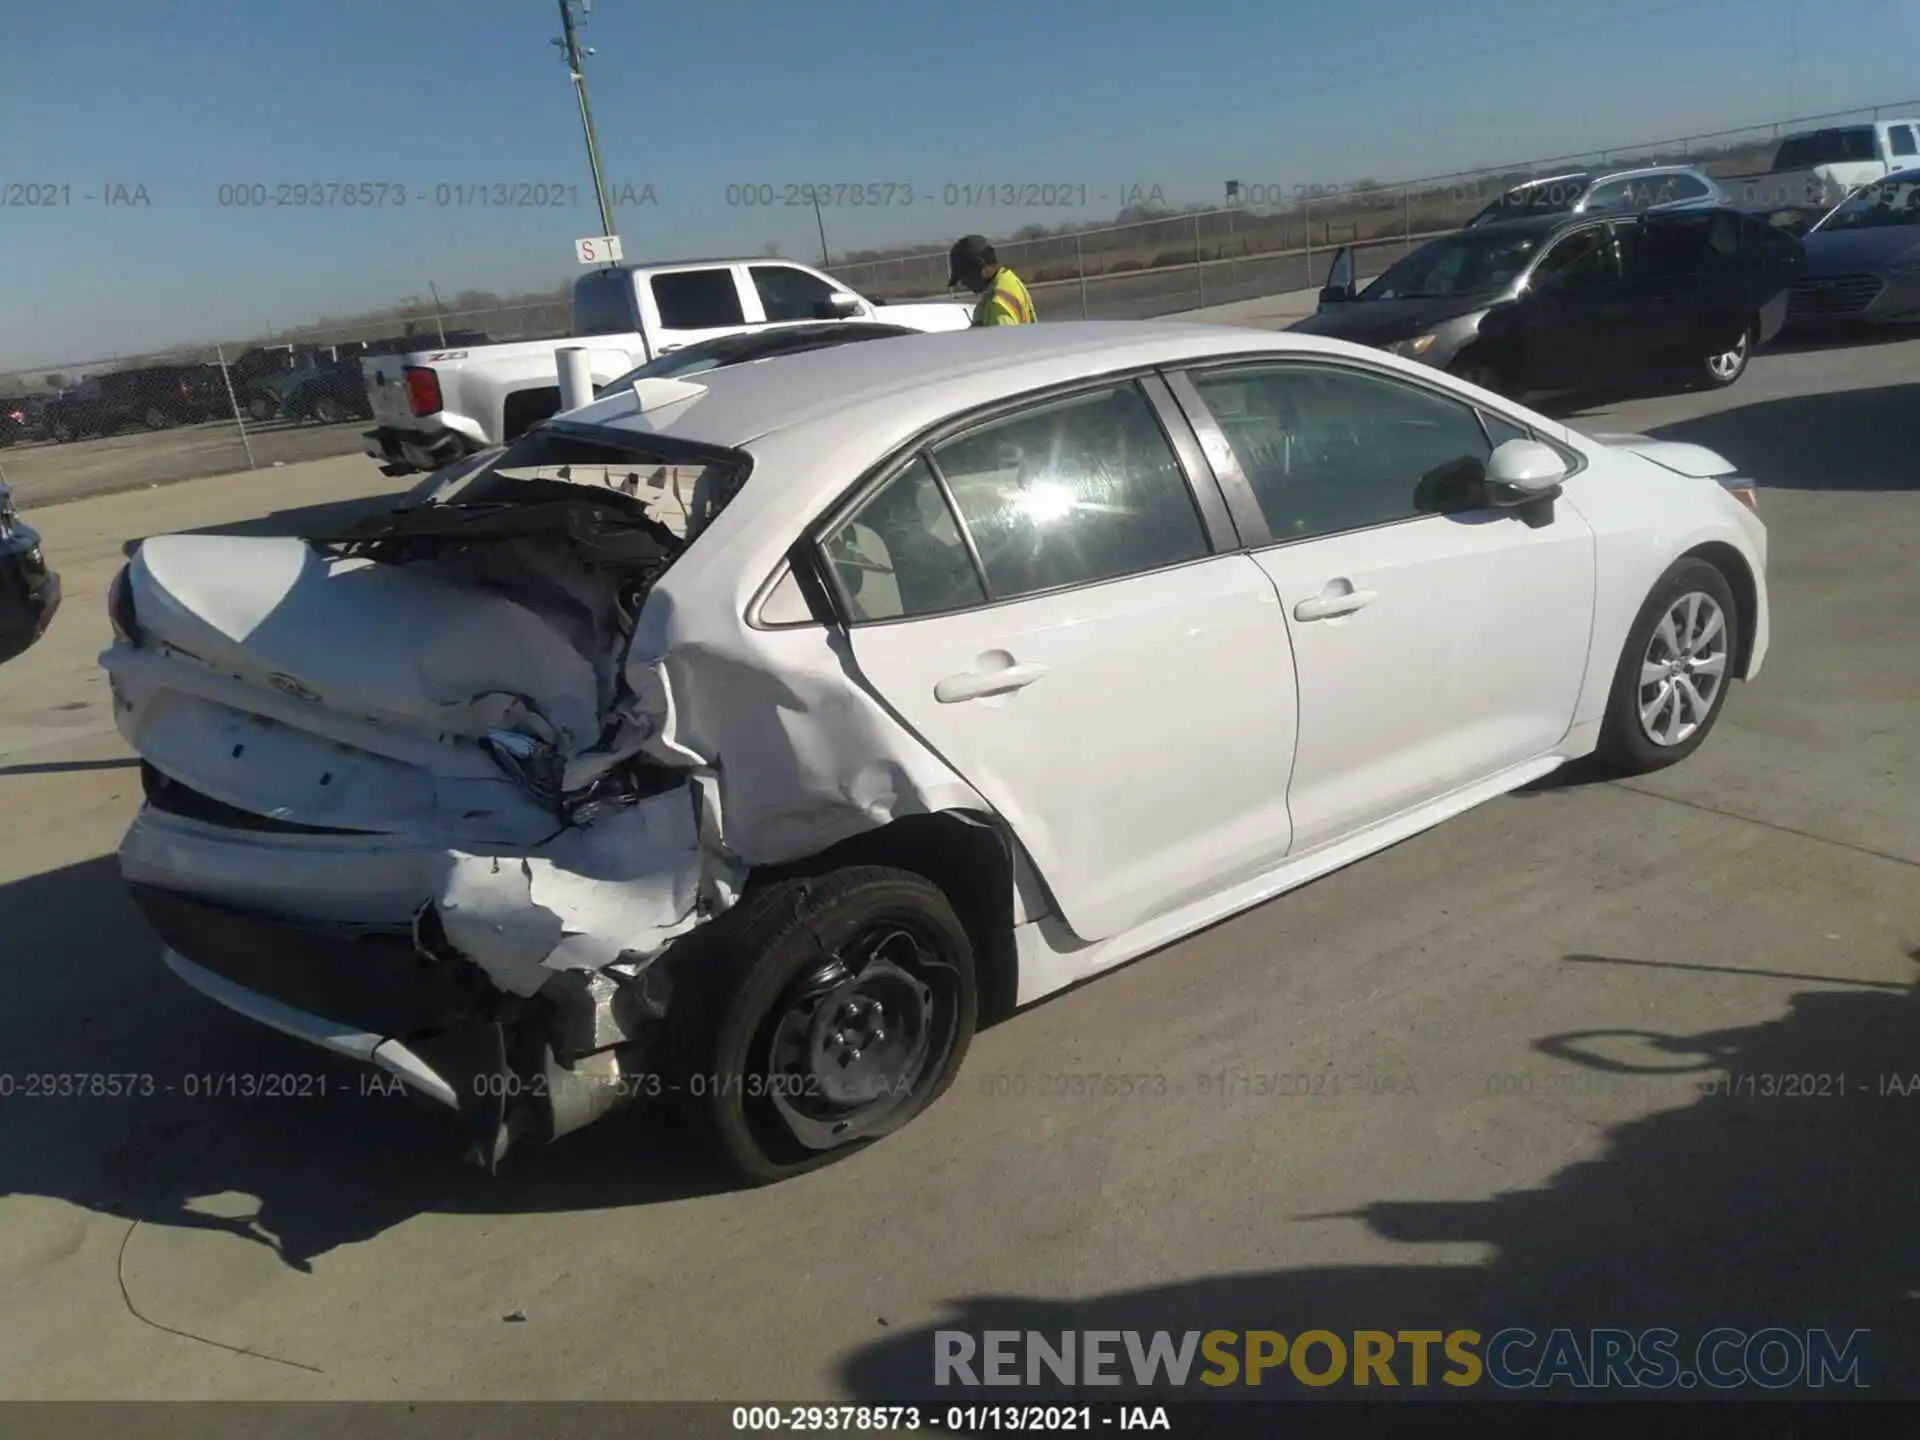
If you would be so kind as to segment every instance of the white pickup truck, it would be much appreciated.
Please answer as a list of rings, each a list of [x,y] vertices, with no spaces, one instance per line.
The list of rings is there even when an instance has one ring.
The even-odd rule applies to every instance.
[[[1920,166],[1920,119],[1906,118],[1827,128],[1790,134],[1781,141],[1769,171],[1756,174],[1716,177],[1735,205],[1750,212],[1793,210],[1826,212],[1855,190],[1896,171]]]
[[[684,345],[763,327],[837,320],[883,321],[927,332],[966,329],[972,307],[955,301],[878,305],[814,268],[786,260],[755,259],[612,266],[580,276],[573,290],[572,338],[425,350],[367,358],[362,365],[375,428],[365,434],[365,449],[392,475],[432,470],[455,459],[506,443],[561,409],[557,351],[576,344],[587,349],[592,381],[596,386]]]

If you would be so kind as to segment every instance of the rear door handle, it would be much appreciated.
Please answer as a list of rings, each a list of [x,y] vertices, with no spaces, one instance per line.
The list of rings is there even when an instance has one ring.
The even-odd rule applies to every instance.
[[[955,703],[1015,691],[1033,683],[1048,672],[1048,666],[1036,663],[1024,663],[986,671],[970,671],[947,677],[936,683],[934,692],[936,700],[942,703]]]
[[[1345,615],[1358,611],[1378,598],[1377,592],[1369,590],[1337,589],[1331,586],[1319,596],[1298,602],[1294,610],[1295,619],[1308,621]]]

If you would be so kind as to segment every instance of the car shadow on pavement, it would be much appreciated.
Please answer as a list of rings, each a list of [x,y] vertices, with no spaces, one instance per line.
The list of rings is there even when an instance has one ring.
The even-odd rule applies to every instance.
[[[615,1115],[546,1149],[531,1145],[494,1178],[462,1162],[452,1114],[398,1092],[370,1091],[360,1068],[233,1015],[185,987],[158,960],[158,943],[123,887],[115,857],[107,856],[0,886],[0,934],[6,937],[10,994],[0,1018],[0,1074],[9,1093],[0,1104],[0,1196],[43,1196],[128,1222],[224,1231],[269,1248],[296,1271],[338,1246],[366,1240],[420,1213],[500,1214],[574,1211],[651,1203],[715,1192],[730,1184],[682,1134],[637,1115]],[[207,1212],[203,1201],[232,1194],[254,1197],[258,1208],[245,1219]]]
[[[1894,491],[1920,488],[1920,384],[1909,383],[1871,388],[1789,396],[1755,402],[1652,428],[1647,433],[1656,439],[1697,444],[1717,452],[1760,483],[1763,494],[1768,489],[1835,491]]]
[[[1920,1233],[1913,1145],[1920,1116],[1920,990],[1908,983],[1831,981],[1793,996],[1777,1020],[1692,1035],[1611,1032],[1546,1036],[1532,1046],[1541,1061],[1531,1093],[1477,1096],[1472,1105],[1601,1112],[1625,1103],[1660,1109],[1596,1131],[1592,1157],[1573,1161],[1541,1186],[1470,1198],[1376,1201],[1336,1215],[1297,1214],[1278,1185],[1262,1200],[1268,1217],[1303,1226],[1363,1225],[1371,1235],[1407,1246],[1452,1246],[1445,1256],[1236,1273],[1063,1300],[987,1294],[956,1297],[924,1327],[892,1329],[842,1362],[841,1377],[859,1401],[897,1404],[917,1398],[943,1403],[1051,1399],[1044,1391],[933,1389],[934,1334],[940,1330],[1041,1332],[1055,1346],[1062,1330],[1156,1331],[1309,1331],[1475,1329],[1484,1340],[1510,1325],[1534,1330],[1611,1328],[1677,1330],[1680,1360],[1714,1327],[1828,1329],[1843,1346],[1852,1330],[1868,1330],[1867,1389],[1827,1396],[1883,1399],[1920,1396]],[[1278,1372],[1260,1389],[1214,1389],[1194,1381],[1210,1364],[1197,1356],[1184,1399],[1493,1397],[1501,1391],[1443,1386],[1417,1388],[1404,1354],[1394,1357],[1401,1388],[1305,1388]],[[1560,964],[1646,966],[1664,962],[1569,954]],[[1132,1380],[1114,1390],[1081,1389],[1075,1401],[1128,1399]],[[1723,1394],[1703,1388],[1640,1393],[1646,1398]],[[1486,1259],[1463,1263],[1460,1245],[1485,1246]],[[1118,1373],[1131,1372],[1126,1347],[1115,1338]],[[1539,1360],[1537,1342],[1520,1356]]]

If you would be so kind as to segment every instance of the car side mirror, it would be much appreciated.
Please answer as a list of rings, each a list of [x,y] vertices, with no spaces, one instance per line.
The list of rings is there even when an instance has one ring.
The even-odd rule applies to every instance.
[[[1319,304],[1323,307],[1328,305],[1348,303],[1352,298],[1352,291],[1347,287],[1330,285],[1321,289],[1319,293]]]
[[[1554,497],[1568,474],[1567,462],[1555,449],[1540,442],[1528,439],[1513,439],[1495,448],[1487,464],[1486,476],[1489,502],[1498,506],[1515,506]]]
[[[1343,247],[1335,255],[1329,266],[1325,285],[1320,292],[1321,305],[1344,303],[1353,299],[1357,289],[1355,263],[1352,247]]]
[[[837,292],[815,305],[816,318],[832,320],[850,318],[862,313],[862,304],[858,297],[845,292]]]

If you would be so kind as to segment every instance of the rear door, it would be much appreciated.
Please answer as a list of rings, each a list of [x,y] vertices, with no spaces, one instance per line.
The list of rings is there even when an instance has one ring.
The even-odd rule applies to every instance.
[[[826,527],[825,551],[860,673],[905,724],[990,802],[1029,853],[1066,923],[1083,940],[1103,939],[1264,873],[1285,857],[1291,836],[1285,803],[1297,714],[1292,658],[1272,583],[1237,545],[1192,436],[1156,380],[1107,382],[1075,394],[1025,402],[930,445],[860,497]]]

